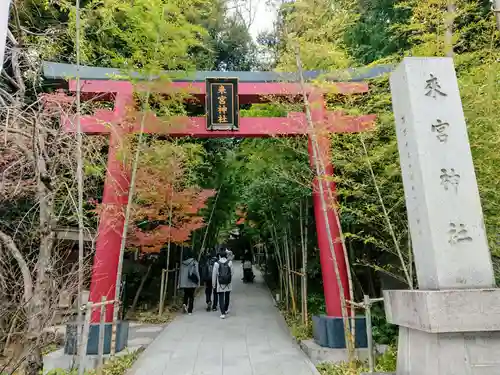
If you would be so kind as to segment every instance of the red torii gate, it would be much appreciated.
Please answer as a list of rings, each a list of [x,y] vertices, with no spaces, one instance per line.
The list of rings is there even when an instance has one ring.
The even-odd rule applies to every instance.
[[[97,303],[104,295],[108,301],[114,299],[122,233],[124,224],[123,206],[127,203],[130,182],[129,173],[117,156],[122,138],[139,130],[139,124],[129,124],[125,127],[121,126],[126,121],[127,107],[134,106],[133,89],[146,90],[127,81],[117,81],[107,80],[108,74],[103,74],[104,68],[83,67],[92,70],[100,70],[92,80],[92,74],[82,74],[81,87],[82,96],[109,94],[114,95],[114,110],[97,110],[93,116],[81,116],[81,130],[88,134],[109,134],[109,147],[107,167],[102,204],[116,209],[104,209],[100,217],[89,299]],[[177,117],[166,121],[151,115],[146,118],[144,132],[177,137],[189,136],[202,138],[296,136],[310,134],[304,113],[290,113],[286,118],[240,118],[239,130],[207,130],[205,117]],[[324,198],[329,204],[327,211],[328,221],[332,235],[338,240],[339,234],[334,208],[330,203],[329,192],[335,193],[335,184],[332,179],[315,177],[313,183],[313,199],[327,315],[341,317],[340,294],[328,241],[326,224],[321,203],[319,184],[323,183]],[[305,89],[311,103],[312,120],[325,131],[317,135],[320,156],[326,168],[326,175],[333,176],[333,168],[329,155],[329,140],[326,132],[343,133],[366,131],[373,126],[375,114],[355,117],[327,111],[324,100],[324,90],[308,85]],[[251,82],[239,80],[238,93],[241,104],[263,102],[264,96],[302,96],[300,84],[281,82]],[[190,94],[204,103],[205,82],[175,81],[154,91],[170,93],[180,91]],[[342,245],[339,241],[335,241],[334,248],[346,299],[349,299],[347,270]],[[367,83],[330,83],[330,90],[343,94],[367,93],[368,87]],[[68,118],[62,118],[64,129],[69,132],[76,132],[75,122]],[[69,91],[76,92],[76,80],[69,80]],[[197,72],[202,75],[221,76],[221,72]],[[112,321],[112,309],[107,309],[106,322]],[[314,163],[310,137],[309,140],[310,163]],[[54,64],[58,69],[62,66],[75,72],[73,67],[63,64]],[[92,317],[93,322],[99,321],[99,312],[95,311]],[[225,72],[232,77],[237,76],[243,72]],[[249,72],[254,77],[265,73]],[[70,75],[61,73],[58,78]],[[174,123],[174,127],[164,125]]]

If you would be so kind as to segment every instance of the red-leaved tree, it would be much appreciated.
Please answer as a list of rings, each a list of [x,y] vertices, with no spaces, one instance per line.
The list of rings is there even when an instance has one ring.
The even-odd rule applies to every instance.
[[[193,162],[193,150],[171,142],[163,141],[158,141],[152,143],[141,156],[141,162],[137,172],[136,187],[136,196],[133,203],[131,219],[131,228],[128,239],[130,245],[137,246],[143,253],[159,252],[165,244],[170,243],[180,244],[189,240],[191,233],[205,225],[204,218],[200,214],[200,210],[206,207],[208,199],[215,195],[216,190],[202,189],[192,183],[193,178],[190,174]],[[142,226],[138,223],[146,221],[151,225]]]

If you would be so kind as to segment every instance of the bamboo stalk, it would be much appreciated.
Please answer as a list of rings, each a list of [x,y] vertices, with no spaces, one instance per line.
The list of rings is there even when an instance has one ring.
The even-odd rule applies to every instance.
[[[104,348],[105,318],[106,305],[104,303],[107,297],[103,296],[102,295],[101,301],[102,303],[100,307],[100,312],[99,333],[98,346],[97,369],[97,374],[99,375],[103,374],[102,373],[103,358]]]
[[[287,258],[288,260],[285,241],[285,237],[284,236],[282,240],[283,242],[283,262],[284,260],[286,266],[283,267],[284,273],[283,277],[284,279],[285,293],[286,311],[289,311],[290,303],[290,296],[289,285],[290,287],[289,280],[289,273],[285,270],[290,267],[288,267],[288,263]]]
[[[86,307],[86,312],[85,321],[82,328],[81,342],[79,344],[79,350],[78,371],[78,375],[83,375],[85,368],[85,360],[87,353],[87,346],[89,333],[90,323],[92,313],[93,305],[92,303],[88,303]]]
[[[377,196],[383,211],[384,217],[396,250],[399,259],[402,265],[405,276],[410,289],[413,289],[412,281],[411,279],[403,256],[393,228],[387,211],[374,173],[373,168],[369,159],[367,149],[364,141],[361,135],[360,139],[364,152],[365,157],[370,173],[373,182],[376,190]]]
[[[283,294],[283,274],[282,270],[283,264],[281,257],[278,240],[277,239],[277,234],[276,229],[274,225],[271,225],[272,229],[272,237],[274,244],[276,252],[276,254],[278,262],[279,282],[280,282],[280,296],[284,295]]]
[[[308,274],[307,270],[308,260],[308,216],[309,218],[308,211],[308,202],[309,201],[305,200],[305,224],[304,237],[303,260],[303,268],[304,278],[303,276],[304,284],[304,298],[305,320],[306,328],[309,324],[308,313]]]
[[[364,295],[365,317],[367,334],[368,354],[369,373],[373,373],[374,368],[373,349],[372,325],[371,318],[371,303],[370,299],[368,295]]]
[[[286,267],[282,268],[286,271],[287,271],[295,275],[300,277],[304,276],[304,273],[293,270],[288,268],[289,267]]]
[[[287,274],[289,289],[289,296],[291,300],[292,306],[292,311],[295,315],[296,311],[296,304],[295,300],[294,293],[292,278],[291,266],[290,251],[289,244],[287,238],[287,231],[285,227],[284,245],[285,251],[285,260],[287,264],[287,268],[288,268]]]
[[[170,260],[171,246],[171,229],[172,225],[173,203],[173,197],[174,191],[172,186],[172,191],[170,203],[169,214],[169,238],[167,248],[167,260],[164,285],[164,289],[162,292],[161,307],[160,312],[160,317],[163,313],[163,309],[166,301],[167,295],[168,284],[169,274],[168,275],[169,269]]]
[[[301,280],[301,316],[303,324],[307,325],[306,307],[305,307],[307,303],[305,297],[305,281],[306,277],[305,272],[305,259],[304,255],[305,247],[304,238],[303,215],[302,204],[302,200],[299,205],[299,217],[300,233],[301,245],[302,257]],[[307,216],[307,211],[306,214]]]
[[[198,257],[198,263],[200,260],[202,255],[205,250],[204,248],[206,240],[209,227],[212,220],[212,219],[217,203],[223,183],[222,181],[220,185],[215,200],[209,218],[209,220],[206,226],[204,235],[201,246],[201,250]]]
[[[130,316],[134,313],[143,288],[148,278],[152,268],[152,264],[149,264],[146,274],[143,276],[135,294],[132,304],[130,308],[127,312],[127,315]]]
[[[116,342],[116,328],[118,317],[120,301],[121,283],[123,268],[123,261],[127,237],[133,199],[135,192],[135,185],[140,154],[143,148],[145,141],[144,133],[146,117],[146,111],[143,111],[141,119],[139,133],[139,142],[134,157],[130,183],[130,187],[128,195],[121,241],[120,248],[116,279],[114,304],[112,324],[112,340],[111,355],[115,355],[116,345],[112,345]],[[151,89],[148,85],[148,89],[146,93],[145,106],[147,108],[149,99],[151,95]],[[153,75],[149,74],[148,82],[152,81]],[[158,50],[158,44],[155,49]]]
[[[289,245],[290,249],[291,260],[290,271],[292,279],[292,288],[293,294],[292,294],[294,299],[293,301],[293,305],[295,305],[294,313],[295,315],[298,309],[297,306],[297,287],[296,289],[297,281],[297,272],[293,270],[297,269],[296,268],[296,253],[295,248],[293,245],[293,241],[291,235],[292,233],[291,228],[289,223],[288,228],[288,232],[290,236],[288,240]]]
[[[413,255],[412,246],[411,235],[409,227],[409,221],[408,223],[408,235],[407,233],[408,239],[408,259],[409,274],[411,282],[410,290],[413,286]]]

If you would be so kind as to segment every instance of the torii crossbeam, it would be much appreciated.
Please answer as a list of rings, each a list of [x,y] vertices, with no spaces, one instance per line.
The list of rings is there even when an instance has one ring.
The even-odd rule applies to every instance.
[[[146,89],[127,81],[110,80],[116,73],[113,69],[84,67],[80,69],[82,95],[95,95],[110,94],[114,96],[114,110],[97,110],[94,115],[81,117],[82,131],[88,134],[108,134],[110,143],[102,205],[111,208],[103,210],[100,217],[89,299],[98,303],[103,296],[112,301],[114,297],[124,219],[122,207],[126,205],[130,184],[129,172],[117,156],[118,149],[124,136],[139,131],[139,123],[126,123],[127,107],[133,106],[133,91]],[[311,133],[303,113],[290,113],[284,118],[241,118],[238,130],[208,131],[205,117],[192,117],[160,118],[150,115],[146,118],[144,132],[152,134],[160,134],[175,137],[189,136],[206,138],[215,137],[261,137],[309,135],[310,163],[315,165],[311,145]],[[327,225],[335,238],[334,247],[345,298],[349,300],[347,266],[339,236],[339,230],[335,216],[334,206],[330,201],[330,192],[335,193],[335,184],[332,178],[316,178],[313,182],[313,200],[327,313],[330,316],[342,317],[339,288],[336,279],[327,233]],[[359,94],[368,92],[368,84],[359,82],[338,82],[321,89],[308,84],[305,90],[311,103],[312,115],[319,146],[319,156],[323,161],[327,176],[333,176],[333,166],[329,157],[330,148],[327,133],[344,133],[366,131],[374,125],[375,115],[345,116],[341,113],[326,111],[323,94],[331,90],[343,94]],[[283,76],[267,72],[197,72],[194,78],[174,81],[164,86],[155,87],[155,91],[171,93],[180,90],[194,96],[203,101],[205,94],[204,78],[226,76],[239,78],[239,103],[256,103],[265,101],[265,96],[300,97],[303,89],[295,82],[282,82]],[[44,63],[44,73],[47,78],[63,80],[76,75],[76,69],[73,65]],[[65,131],[75,132],[77,127],[73,118],[62,118]],[[321,202],[319,183],[323,185],[324,198],[328,204],[326,221]],[[76,91],[76,81],[68,80],[69,91]],[[106,309],[106,322],[112,321],[112,309]],[[95,311],[92,317],[93,322],[99,322],[99,312]],[[306,76],[312,76],[315,72],[307,72]]]

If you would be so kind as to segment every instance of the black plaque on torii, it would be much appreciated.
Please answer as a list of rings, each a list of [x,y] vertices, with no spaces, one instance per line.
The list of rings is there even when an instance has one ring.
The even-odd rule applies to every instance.
[[[206,102],[205,104],[207,120],[207,130],[239,130],[239,111],[238,88],[238,78],[206,78]]]

